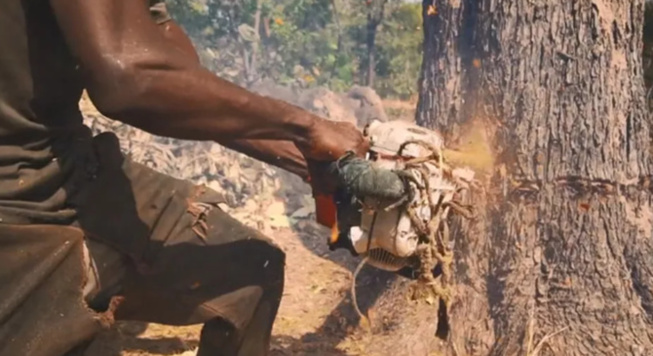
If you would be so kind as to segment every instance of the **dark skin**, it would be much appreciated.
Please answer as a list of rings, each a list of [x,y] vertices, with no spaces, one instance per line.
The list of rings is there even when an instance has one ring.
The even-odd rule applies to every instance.
[[[294,106],[269,98],[257,95],[219,78],[201,66],[193,46],[180,28],[171,21],[158,26],[151,20],[146,1],[116,0],[49,0],[58,24],[69,49],[80,64],[83,84],[96,107],[107,116],[158,135],[183,139],[214,141],[307,178],[309,170],[306,166],[316,167],[318,162],[332,162],[350,150],[362,155],[369,144],[353,124],[324,120]]]

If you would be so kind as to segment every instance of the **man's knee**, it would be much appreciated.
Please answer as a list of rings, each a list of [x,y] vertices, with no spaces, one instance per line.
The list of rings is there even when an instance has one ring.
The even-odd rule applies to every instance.
[[[267,253],[266,261],[263,266],[265,273],[270,277],[266,279],[266,284],[275,285],[281,284],[281,287],[283,287],[284,276],[285,272],[285,264],[286,258],[285,253],[279,246],[272,242],[266,242],[268,247],[267,248]]]
[[[212,211],[208,218],[208,226],[212,227],[208,234],[209,244],[224,245],[229,246],[230,255],[236,254],[240,263],[247,264],[246,268],[252,268],[254,263],[263,269],[261,272],[268,275],[283,276],[285,264],[285,253],[277,243],[271,238],[263,234],[259,231],[243,224],[219,208]]]

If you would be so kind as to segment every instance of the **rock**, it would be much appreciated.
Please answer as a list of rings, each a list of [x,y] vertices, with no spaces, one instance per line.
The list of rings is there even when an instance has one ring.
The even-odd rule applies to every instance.
[[[354,101],[348,100],[348,98],[340,94],[335,93],[325,88],[319,87],[307,90],[300,96],[300,106],[321,117],[334,121],[344,121],[357,125],[357,119],[355,111]]]
[[[388,117],[384,109],[383,103],[379,95],[370,87],[354,86],[349,91],[346,96],[357,103],[357,106],[355,110],[355,114],[357,118],[359,127],[363,127],[365,126],[374,120],[378,120],[382,122],[388,122]]]
[[[313,205],[308,205],[298,209],[293,213],[292,213],[291,217],[295,219],[303,219],[307,218],[311,216],[311,214],[315,213],[315,209]]]
[[[259,94],[288,102],[329,120],[350,122],[362,128],[373,120],[388,121],[388,117],[384,109],[382,100],[372,88],[368,87],[355,86],[348,92],[343,94],[334,92],[322,87],[298,90],[291,87],[280,85],[268,80],[262,80],[252,85],[249,89]]]
[[[253,84],[248,89],[252,91],[261,95],[270,97],[288,102],[294,105],[300,106],[299,93],[293,88],[277,84],[272,81],[268,79],[264,79]]]

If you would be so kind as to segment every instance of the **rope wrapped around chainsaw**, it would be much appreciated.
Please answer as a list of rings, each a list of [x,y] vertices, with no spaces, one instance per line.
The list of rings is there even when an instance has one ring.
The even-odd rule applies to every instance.
[[[417,250],[417,255],[419,259],[419,268],[417,275],[417,283],[412,286],[412,300],[425,300],[429,302],[436,300],[440,301],[439,320],[436,335],[442,338],[446,338],[449,329],[448,312],[453,296],[452,288],[453,280],[452,272],[453,254],[450,237],[448,221],[445,217],[449,211],[468,219],[472,218],[473,211],[470,206],[463,205],[458,199],[458,193],[472,182],[460,182],[453,173],[452,168],[447,165],[440,150],[426,142],[420,141],[410,141],[403,144],[399,150],[399,155],[408,144],[417,144],[428,150],[430,154],[424,157],[413,158],[405,163],[405,170],[415,170],[423,176],[423,185],[413,179],[408,178],[409,182],[420,191],[420,196],[427,199],[432,219],[426,224],[417,216],[414,205],[409,204],[405,207],[414,228],[421,240]],[[441,176],[453,182],[459,189],[448,202],[443,202],[444,195],[440,195],[439,201],[433,201],[428,177],[429,173],[423,165],[425,163],[432,164],[440,170]],[[438,276],[434,276],[432,272],[438,264],[443,272]]]
[[[372,197],[380,201],[380,209],[391,209],[401,205],[406,211],[419,238],[419,242],[416,254],[420,264],[416,272],[416,282],[411,289],[411,299],[431,303],[440,300],[439,320],[436,335],[444,339],[448,333],[448,311],[453,295],[451,288],[453,279],[451,268],[453,261],[453,252],[451,247],[448,222],[443,217],[450,211],[466,218],[472,218],[472,209],[457,200],[457,194],[449,201],[443,202],[444,195],[440,195],[439,201],[433,201],[428,178],[430,174],[423,165],[426,163],[431,164],[439,170],[442,177],[451,181],[461,190],[471,183],[459,181],[452,169],[444,161],[441,151],[436,147],[424,141],[408,141],[401,145],[398,152],[399,157],[407,145],[413,144],[420,145],[428,151],[428,155],[411,159],[406,162],[403,170],[393,171],[376,168],[368,161],[348,155],[344,157],[335,164],[341,187],[347,187],[350,193],[361,201],[363,197]],[[430,221],[424,223],[415,210],[415,204],[411,204],[414,188],[420,192],[420,196],[430,208]],[[354,272],[352,290],[354,306],[361,319],[369,322],[358,307],[355,296],[355,284],[356,276],[366,262],[366,257]],[[438,264],[442,271],[440,275],[434,277],[433,272]],[[423,184],[410,172],[419,172],[423,178]]]

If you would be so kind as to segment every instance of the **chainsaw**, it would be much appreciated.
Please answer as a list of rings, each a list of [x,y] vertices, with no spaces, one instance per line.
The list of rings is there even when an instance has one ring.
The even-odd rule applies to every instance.
[[[384,270],[393,272],[417,281],[413,293],[414,299],[439,299],[441,308],[436,335],[446,337],[448,326],[446,319],[446,310],[451,298],[449,286],[452,280],[450,269],[453,247],[449,235],[447,220],[451,212],[470,218],[472,210],[461,202],[464,193],[474,185],[474,173],[471,169],[450,167],[443,156],[444,144],[442,136],[438,133],[404,121],[379,122],[375,120],[365,128],[364,132],[370,141],[370,149],[365,158],[356,157],[351,153],[331,165],[330,171],[338,182],[338,189],[330,196],[316,196],[316,218],[319,223],[332,229],[327,243],[331,250],[343,248],[362,260],[354,275],[354,281],[359,270],[365,264]],[[352,295],[355,307],[360,316],[364,317],[356,304],[352,286]]]

